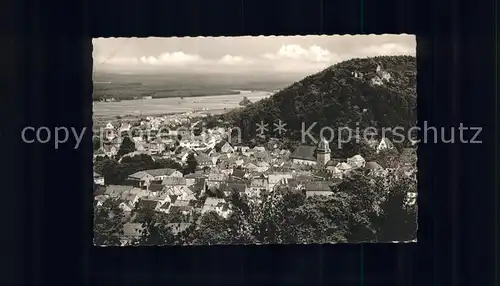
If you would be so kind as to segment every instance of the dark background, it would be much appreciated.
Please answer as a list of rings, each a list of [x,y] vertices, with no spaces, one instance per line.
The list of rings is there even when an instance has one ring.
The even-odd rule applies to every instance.
[[[264,284],[327,285],[493,285],[495,276],[497,250],[495,196],[498,157],[496,151],[496,72],[498,48],[495,44],[498,22],[495,16],[498,9],[491,0],[462,2],[458,1],[331,1],[294,0],[282,1],[136,1],[13,1],[4,2],[2,21],[2,113],[0,139],[2,149],[1,244],[3,261],[0,282],[14,284],[78,285],[83,284],[122,285],[151,285],[155,284],[250,285]],[[204,36],[340,34],[405,33],[418,35],[418,111],[419,125],[425,120],[436,127],[465,125],[484,127],[480,137],[484,144],[428,144],[419,146],[419,235],[417,244],[374,244],[338,245],[96,248],[92,246],[91,135],[87,132],[80,148],[73,151],[74,144],[66,144],[56,151],[51,144],[22,144],[19,131],[26,125],[34,126],[91,128],[92,56],[91,37]]]

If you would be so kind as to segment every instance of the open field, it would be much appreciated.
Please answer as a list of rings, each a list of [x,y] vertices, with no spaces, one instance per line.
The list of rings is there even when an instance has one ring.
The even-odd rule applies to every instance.
[[[200,75],[196,74],[136,74],[132,75],[120,74],[100,74],[95,76],[94,81],[93,100],[98,101],[107,98],[114,98],[118,100],[131,100],[144,97],[163,98],[184,97],[182,98],[221,95],[238,95],[240,90],[249,90],[270,91],[283,88],[293,82],[289,80],[271,80],[267,81],[257,80],[253,80],[248,77],[236,77],[232,75],[217,76],[204,74]]]
[[[128,100],[117,102],[94,102],[93,109],[93,116],[94,120],[103,120],[115,118],[118,116],[139,116],[141,115],[148,116],[181,113],[206,109],[212,113],[219,113],[229,109],[237,108],[245,95],[250,101],[255,102],[261,99],[269,97],[269,92],[253,92],[251,93],[228,95],[221,95],[197,97],[183,98],[185,99],[175,98],[145,99],[135,100]]]

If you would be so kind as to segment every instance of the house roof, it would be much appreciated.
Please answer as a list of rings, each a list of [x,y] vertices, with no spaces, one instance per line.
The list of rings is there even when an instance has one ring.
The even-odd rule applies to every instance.
[[[331,186],[333,186],[333,182],[329,181],[308,181],[304,183],[304,187],[306,191],[323,191],[323,192],[327,191],[331,191]]]
[[[144,171],[139,171],[137,172],[132,174],[127,177],[130,179],[136,179],[140,180],[141,179],[145,176],[149,174]]]
[[[143,228],[141,223],[125,223],[123,227],[123,235],[126,236],[141,236]]]
[[[104,193],[111,196],[117,195],[116,196],[120,195],[124,192],[132,190],[134,188],[133,186],[121,185],[110,185],[106,187],[106,191]]]
[[[315,161],[316,159],[314,155],[316,147],[307,145],[299,145],[295,150],[290,156],[291,159],[297,159],[304,160]]]
[[[204,204],[206,206],[211,206],[215,207],[218,204],[222,202],[225,202],[225,199],[223,198],[221,198],[207,197]]]
[[[234,169],[232,175],[234,177],[240,178],[244,178],[244,177],[246,174],[247,173],[243,170],[239,169]]]
[[[168,168],[162,168],[160,169],[153,169],[145,170],[144,172],[156,177],[157,176],[162,176],[166,175],[169,176],[176,172],[177,171],[176,169]]]
[[[352,168],[349,164],[342,162],[343,163],[339,163],[336,167],[341,170],[347,170]]]
[[[380,143],[384,142],[387,146],[393,146],[391,141],[386,137],[383,137],[380,141]]]
[[[201,192],[202,191],[204,187],[204,183],[202,182],[199,182],[195,183],[195,184],[188,187],[193,193]]]
[[[373,161],[369,162],[367,162],[365,166],[365,168],[370,169],[383,169],[379,164]]]
[[[149,199],[140,199],[138,203],[139,206],[148,209],[155,209],[157,206],[159,202],[160,201]]]
[[[211,181],[224,181],[226,177],[226,175],[221,173],[210,173],[208,177],[208,180]]]
[[[292,178],[292,175],[287,173],[282,173],[284,174],[269,174],[268,176],[270,185],[271,184],[275,184],[282,180],[282,179],[287,178]]]
[[[167,177],[163,179],[162,184],[162,185],[169,186],[173,186],[186,185],[186,179],[182,177]]]
[[[333,192],[323,191],[306,191],[306,195],[307,197],[319,195],[333,195]]]
[[[349,158],[348,160],[358,161],[362,161],[366,160],[360,155],[359,154],[355,155]]]
[[[223,191],[231,191],[235,190],[240,193],[242,193],[246,191],[247,185],[243,183],[228,182],[222,186]]]
[[[160,183],[161,184],[155,183],[151,183],[149,186],[149,190],[153,192],[158,192],[162,190],[164,186]]]
[[[184,178],[189,179],[197,179],[204,178],[204,175],[201,173],[192,173],[185,175]]]
[[[162,205],[161,205],[160,209],[168,209],[171,204],[170,202],[166,202]]]
[[[176,195],[169,195],[170,201],[172,203],[173,203],[177,200],[178,196]]]
[[[196,161],[199,163],[213,163],[213,162],[211,158],[203,154],[201,155],[200,155],[196,157]]]

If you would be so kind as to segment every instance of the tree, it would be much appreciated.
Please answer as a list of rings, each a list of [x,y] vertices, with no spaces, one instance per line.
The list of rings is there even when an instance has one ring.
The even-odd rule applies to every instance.
[[[106,159],[101,161],[97,161],[94,166],[96,172],[103,175],[104,179],[106,185],[119,183],[118,182],[120,181],[118,167],[119,167],[119,163],[115,160],[111,159]]]
[[[190,152],[186,159],[186,163],[187,165],[185,170],[185,174],[194,173],[196,169],[198,164],[196,159],[194,155],[194,153]]]
[[[349,242],[365,242],[374,241],[376,238],[375,233],[370,220],[379,213],[379,205],[383,194],[372,179],[366,176],[361,172],[356,172],[354,171],[337,186],[331,190],[335,193],[343,193],[349,204],[348,214],[350,214],[349,221],[349,231],[347,238]]]
[[[232,244],[232,239],[229,226],[227,221],[216,213],[214,212],[208,212],[202,215],[199,223],[198,228],[191,236],[193,238],[189,242],[190,244],[199,245],[207,245],[228,244]]]
[[[381,242],[398,241],[408,241],[416,238],[417,227],[417,207],[413,204],[408,204],[407,199],[408,192],[417,192],[417,182],[415,173],[409,176],[404,175],[400,170],[396,170],[382,183],[387,189],[387,198],[381,204],[381,215],[374,219],[374,226],[377,231],[377,240]]]
[[[93,140],[92,138],[93,144],[93,150],[96,151],[100,149],[101,147],[101,142],[99,137],[97,136],[93,136]]]
[[[117,153],[117,158],[121,158],[123,155],[134,152],[136,150],[135,145],[135,143],[128,137],[124,137],[119,149]]]
[[[156,168],[168,168],[175,169],[181,171],[183,170],[182,165],[177,162],[171,159],[167,159],[169,158],[165,159],[158,159],[153,162],[153,167]]]
[[[94,245],[102,245],[117,246],[121,245],[120,240],[120,236],[123,235],[123,227],[125,223],[125,216],[122,210],[120,209],[118,201],[109,199],[104,202],[102,206],[94,208]]]
[[[400,161],[401,161],[399,153],[396,148],[392,148],[394,149],[389,149],[381,150],[378,155],[377,153],[377,158],[376,160],[382,167],[387,168],[396,168],[400,165]]]
[[[143,228],[140,239],[135,242],[136,245],[172,245],[176,243],[175,235],[173,233],[171,229],[167,224],[166,215],[161,213],[156,213],[153,211],[152,213],[142,214],[142,226]],[[144,210],[138,210],[140,212]]]
[[[224,193],[220,188],[212,187],[207,189],[207,195],[208,197],[225,198]]]

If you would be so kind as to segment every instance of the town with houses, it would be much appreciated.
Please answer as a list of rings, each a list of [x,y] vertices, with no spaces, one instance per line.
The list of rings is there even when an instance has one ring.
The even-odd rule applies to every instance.
[[[232,206],[226,198],[231,192],[236,191],[253,200],[258,200],[261,192],[271,192],[284,188],[305,193],[307,197],[332,195],[331,187],[342,181],[344,177],[354,170],[361,171],[370,176],[384,176],[388,170],[375,161],[367,161],[359,153],[349,158],[332,158],[329,143],[324,139],[320,140],[316,146],[308,145],[300,145],[293,150],[288,150],[270,140],[269,144],[250,146],[228,140],[228,129],[220,128],[205,129],[201,132],[193,132],[206,114],[187,113],[160,117],[147,117],[126,122],[122,120],[115,120],[102,125],[99,135],[96,131],[95,136],[101,136],[100,146],[94,150],[94,164],[103,158],[116,159],[123,140],[131,140],[134,144],[135,150],[120,156],[119,162],[130,156],[149,155],[153,161],[167,159],[174,161],[181,166],[186,166],[193,157],[197,165],[193,172],[187,173],[175,168],[144,169],[131,174],[120,184],[109,184],[105,182],[104,175],[94,171],[94,207],[100,207],[106,200],[114,199],[119,201],[119,205],[125,214],[129,214],[138,207],[165,214],[181,214],[188,219],[171,226],[179,232],[197,222],[190,219],[195,213],[203,215],[208,212],[214,212],[225,218],[230,217]],[[130,221],[125,224],[121,241],[122,245],[127,245],[141,236],[142,223],[134,222],[132,215]],[[389,139],[383,138],[369,143],[376,153],[387,149],[394,148]],[[413,159],[417,158],[412,147],[402,153],[408,152],[407,160],[402,159],[401,164],[410,173],[415,171]],[[416,193],[410,192],[408,196],[408,204],[414,204],[416,200]],[[327,172],[329,176],[318,176],[318,169]]]

